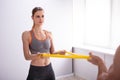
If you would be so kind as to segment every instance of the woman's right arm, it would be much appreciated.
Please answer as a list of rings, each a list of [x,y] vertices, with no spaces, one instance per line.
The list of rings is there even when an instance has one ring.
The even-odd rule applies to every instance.
[[[23,32],[22,36],[23,48],[24,56],[26,60],[32,60],[38,58],[38,55],[36,54],[31,54],[30,50],[29,49],[30,37],[30,32],[28,31],[24,31],[26,32]]]

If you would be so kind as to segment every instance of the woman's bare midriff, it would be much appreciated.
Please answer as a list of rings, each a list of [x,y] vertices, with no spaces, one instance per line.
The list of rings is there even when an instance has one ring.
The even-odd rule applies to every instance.
[[[31,65],[38,66],[46,66],[50,64],[50,58],[46,58],[40,57],[39,59],[35,59],[31,61]]]

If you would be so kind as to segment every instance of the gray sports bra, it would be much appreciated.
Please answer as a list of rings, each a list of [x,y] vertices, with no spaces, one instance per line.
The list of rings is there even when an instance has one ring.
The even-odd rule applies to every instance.
[[[36,54],[37,52],[44,53],[50,53],[50,45],[51,47],[50,39],[48,37],[44,40],[38,40],[35,36],[33,31],[31,31],[31,37],[32,39],[30,45],[29,43],[29,48],[32,54]],[[47,37],[47,32],[45,32],[45,33]]]

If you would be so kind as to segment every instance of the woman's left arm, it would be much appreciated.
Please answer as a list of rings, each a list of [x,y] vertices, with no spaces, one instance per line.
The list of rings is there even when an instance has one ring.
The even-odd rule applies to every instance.
[[[50,42],[51,42],[50,53],[58,54],[56,53],[64,55],[66,52],[66,50],[63,50],[55,51],[53,41],[53,37],[51,32],[47,33],[49,34]]]

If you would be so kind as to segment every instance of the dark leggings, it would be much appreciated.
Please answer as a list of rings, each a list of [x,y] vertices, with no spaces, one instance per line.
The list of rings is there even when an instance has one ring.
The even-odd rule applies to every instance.
[[[51,63],[49,65],[45,66],[36,66],[30,65],[29,73],[27,79],[28,80],[55,80],[55,77],[54,72],[52,68]]]

